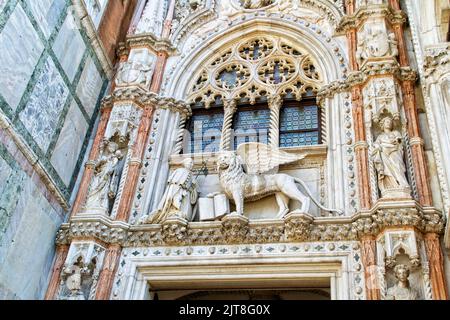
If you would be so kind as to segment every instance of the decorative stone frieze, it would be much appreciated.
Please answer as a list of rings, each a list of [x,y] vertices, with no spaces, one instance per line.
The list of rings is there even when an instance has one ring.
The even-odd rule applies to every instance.
[[[425,52],[426,55],[424,59],[424,75],[426,80],[430,83],[434,83],[438,82],[441,77],[446,74],[450,73],[450,46],[448,43],[444,43],[444,44],[427,48]]]
[[[101,216],[78,216],[62,226],[57,235],[56,243],[60,245],[67,244],[72,240],[81,239],[95,239],[104,243],[117,243],[125,247],[185,244],[198,245],[208,244],[245,243],[266,243],[276,241],[283,243],[288,243],[294,241],[334,241],[357,240],[365,236],[376,236],[386,228],[410,227],[422,232],[430,232],[441,234],[444,229],[444,218],[440,212],[433,208],[423,208],[413,201],[383,201],[378,202],[371,211],[357,213],[351,217],[314,217],[304,214],[292,214],[287,216],[282,220],[249,220],[244,216],[228,215],[221,221],[203,222],[187,222],[181,219],[169,220],[162,225],[131,225],[121,222],[113,222],[109,217]]]
[[[360,6],[358,10],[353,13],[354,14],[344,16],[339,23],[335,31],[337,35],[341,35],[351,29],[356,29],[368,19],[375,16],[378,17],[383,17],[391,24],[404,24],[407,20],[407,16],[404,12],[393,9],[390,5],[386,4],[376,4],[368,6]]]
[[[317,95],[317,101],[322,106],[326,98],[331,98],[335,95],[344,92],[350,92],[352,87],[366,84],[371,77],[388,76],[393,77],[399,81],[416,81],[418,77],[417,72],[408,67],[402,67],[396,62],[386,62],[385,61],[378,63],[374,63],[364,66],[360,71],[352,72],[344,79],[331,82],[328,84],[321,87]]]
[[[136,87],[125,88],[119,88],[110,95],[104,98],[102,102],[102,108],[106,108],[116,104],[120,104],[133,103],[143,108],[146,106],[152,106],[155,110],[162,109],[169,109],[175,112],[178,112],[190,116],[192,112],[190,106],[185,103],[185,102],[168,97],[162,97],[157,94],[142,89],[142,88]]]

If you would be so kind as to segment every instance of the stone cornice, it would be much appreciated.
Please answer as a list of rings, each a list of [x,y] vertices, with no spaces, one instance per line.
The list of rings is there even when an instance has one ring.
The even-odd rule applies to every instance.
[[[417,72],[409,67],[401,67],[397,62],[389,61],[379,61],[381,62],[370,63],[366,63],[363,67],[361,71],[351,72],[346,79],[334,81],[322,87],[318,92],[317,99],[319,105],[323,105],[324,100],[327,98],[331,98],[336,94],[350,91],[352,87],[363,85],[372,77],[392,75],[400,81],[416,81],[418,77]]]
[[[63,225],[57,235],[56,244],[67,244],[76,239],[94,238],[105,243],[114,243],[126,247],[181,245],[214,245],[234,243],[270,243],[277,242],[281,243],[300,242],[356,240],[368,235],[376,236],[388,228],[399,228],[412,227],[423,233],[442,233],[444,229],[444,219],[441,213],[434,208],[424,208],[412,200],[398,200],[396,201],[379,201],[370,211],[360,212],[350,217],[314,217],[308,214],[291,213],[282,220],[257,220],[249,221],[247,217],[237,216],[226,216],[222,221],[189,223],[181,219],[168,220],[162,225],[131,225],[122,222],[112,221],[109,217],[94,215],[79,215],[73,218],[70,222]]]
[[[125,53],[130,50],[134,48],[147,48],[151,50],[156,53],[161,52],[165,52],[169,55],[173,55],[177,53],[176,49],[170,41],[169,39],[156,38],[153,34],[149,33],[133,35],[128,36],[125,43],[121,43],[119,47],[119,53]]]
[[[191,116],[192,112],[191,107],[184,102],[170,97],[162,97],[154,93],[137,86],[132,86],[134,87],[118,88],[112,94],[105,97],[102,102],[102,108],[107,108],[115,105],[116,104],[121,104],[128,103],[135,104],[143,108],[150,106],[156,110],[159,109],[168,109]]]
[[[354,14],[345,16],[342,19],[336,29],[336,34],[339,35],[343,34],[347,31],[353,29],[358,29],[362,23],[370,17],[379,16],[385,17],[390,24],[404,24],[407,20],[407,15],[403,11],[399,11],[395,10],[387,4],[382,4],[380,5],[372,5],[360,7]]]

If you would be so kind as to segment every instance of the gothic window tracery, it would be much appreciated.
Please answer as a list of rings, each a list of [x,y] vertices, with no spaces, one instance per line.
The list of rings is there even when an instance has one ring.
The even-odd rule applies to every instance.
[[[190,153],[196,153],[210,151],[217,151],[218,140],[225,141],[223,147],[227,149],[234,149],[241,143],[254,141],[287,147],[320,144],[320,111],[315,102],[315,97],[322,84],[321,74],[314,61],[307,51],[284,39],[275,38],[266,35],[240,41],[220,52],[204,64],[205,66],[194,75],[188,95],[188,101],[193,106],[194,114],[189,130],[191,134]],[[204,131],[212,128],[216,131],[221,130],[221,136],[211,141],[209,136],[203,138],[201,142],[192,136],[201,136]],[[201,124],[202,129],[197,128],[194,123]],[[227,135],[229,131],[233,131],[232,136]],[[195,111],[198,107],[204,111]],[[222,109],[220,116],[217,109]],[[235,106],[227,109],[227,105]]]

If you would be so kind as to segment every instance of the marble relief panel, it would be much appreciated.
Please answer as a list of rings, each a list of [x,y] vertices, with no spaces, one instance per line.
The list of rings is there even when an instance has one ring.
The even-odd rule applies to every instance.
[[[68,78],[72,82],[77,72],[84,53],[87,48],[79,31],[80,26],[78,20],[77,22],[72,13],[69,13],[66,18],[57,36],[53,45],[53,50],[64,70]]]
[[[66,4],[66,0],[27,0],[28,5],[34,17],[38,23],[40,28],[48,40],[55,27],[64,9]]]
[[[90,56],[87,61],[83,71],[76,91],[78,96],[82,103],[85,110],[91,118],[93,115],[101,89],[102,89],[103,81],[92,58]]]
[[[73,99],[63,127],[51,158],[51,163],[67,187],[69,185],[80,154],[89,125],[86,121],[75,100]]]
[[[0,92],[12,109],[16,109],[29,82],[39,58],[43,52],[44,46],[19,3],[14,10],[0,35],[0,46],[2,49],[0,56]]]
[[[52,60],[49,57],[45,64],[28,102],[25,108],[20,114],[19,118],[40,148],[45,152],[49,145],[58,123],[59,116],[66,102],[70,90],[65,85]]]

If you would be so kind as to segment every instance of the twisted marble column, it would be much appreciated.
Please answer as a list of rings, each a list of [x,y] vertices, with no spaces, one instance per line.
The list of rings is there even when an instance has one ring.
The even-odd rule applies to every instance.
[[[270,111],[270,117],[269,140],[269,145],[275,147],[279,147],[279,142],[280,136],[279,132],[280,122],[280,111],[283,103],[283,99],[281,95],[273,95],[268,98],[268,103]]]
[[[231,146],[232,128],[234,115],[237,110],[237,104],[236,100],[232,99],[224,101],[224,118],[222,132],[222,137],[220,145],[220,150],[230,150]]]
[[[183,146],[184,138],[184,134],[186,125],[188,118],[186,114],[181,114],[180,119],[179,125],[178,127],[179,129],[177,137],[175,141],[175,145],[173,149],[172,154],[176,155],[181,153]]]

